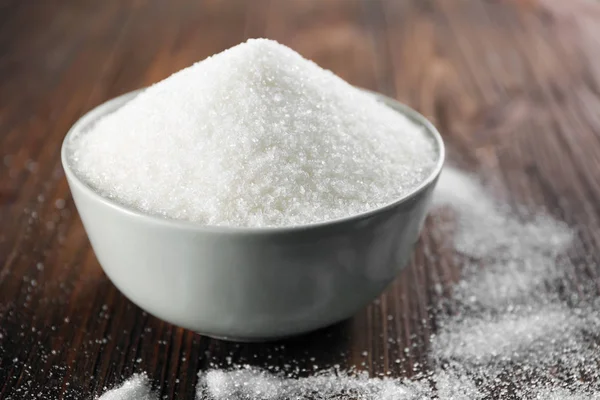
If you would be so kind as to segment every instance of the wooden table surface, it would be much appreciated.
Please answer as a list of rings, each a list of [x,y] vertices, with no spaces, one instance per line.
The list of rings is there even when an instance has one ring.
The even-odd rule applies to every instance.
[[[67,130],[83,113],[107,99],[167,77],[171,73],[251,37],[269,37],[286,44],[352,83],[395,97],[421,111],[439,127],[449,147],[449,160],[468,170],[476,170],[484,179],[493,180],[510,200],[541,209],[578,228],[583,249],[573,256],[599,266],[600,224],[600,6],[588,1],[344,0],[174,0],[55,0],[39,1],[7,0],[0,2],[0,398],[31,398],[41,392],[49,398],[90,398],[136,371],[147,371],[164,397],[192,399],[197,372],[213,363],[223,364],[230,355],[235,362],[278,365],[294,362],[300,366],[355,365],[376,374],[390,371],[395,376],[411,376],[415,362],[425,366],[430,333],[434,330],[430,308],[436,301],[434,286],[439,282],[447,288],[459,277],[459,267],[426,256],[437,252],[429,220],[410,264],[383,295],[349,321],[329,329],[277,344],[236,344],[210,339],[158,320],[133,305],[111,284],[98,265],[75,209],[60,164],[60,144]],[[600,288],[599,269],[591,266],[573,278],[575,282],[594,280]],[[401,355],[405,346],[413,350]]]

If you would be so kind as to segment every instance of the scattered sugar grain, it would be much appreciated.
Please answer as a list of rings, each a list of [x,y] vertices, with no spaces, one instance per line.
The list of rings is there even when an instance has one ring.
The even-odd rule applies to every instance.
[[[555,283],[567,279],[565,272],[569,267],[569,260],[562,255],[575,241],[576,237],[568,226],[546,215],[534,212],[514,211],[490,196],[476,178],[452,168],[444,168],[434,198],[434,212],[448,207],[454,215],[454,222],[435,228],[442,229],[450,240],[449,244],[464,260],[463,277],[454,287],[447,305],[452,310],[450,314],[440,311],[437,316],[438,331],[431,341],[430,361],[432,366],[452,373],[455,377],[468,376],[487,394],[497,394],[501,390],[526,390],[529,394],[521,398],[535,398],[536,393],[561,385],[577,398],[587,398],[587,394],[600,390],[600,375],[596,367],[600,362],[600,348],[596,340],[600,319],[597,312],[597,300],[588,299],[578,306],[568,306]],[[519,365],[522,370],[519,376],[510,365]]]
[[[293,399],[297,400],[324,399],[387,400],[412,400],[430,398],[431,394],[429,387],[423,383],[398,379],[382,378],[371,378],[365,373],[352,373],[336,370],[323,371],[312,376],[297,378],[277,375],[252,367],[247,367],[228,371],[214,370],[199,374],[199,380],[196,399],[201,400],[250,400],[254,399],[273,400]]]
[[[572,391],[562,388],[545,388],[533,394],[530,398],[533,400],[600,400],[600,393],[573,393]]]
[[[98,398],[98,400],[158,400],[158,396],[152,392],[148,377],[144,374],[135,374],[119,386],[107,391]]]
[[[256,227],[300,225],[335,219],[365,212],[389,203],[414,189],[430,174],[436,162],[438,152],[434,143],[421,128],[407,118],[290,49],[271,40],[253,39],[206,59],[176,73],[146,90],[117,111],[101,119],[88,131],[72,139],[70,161],[79,175],[104,195],[147,213],[209,225],[246,226]]]
[[[453,289],[453,302],[489,310],[500,310],[523,305],[546,304],[548,300],[558,296],[548,290],[548,285],[559,280],[564,277],[564,271],[557,267],[558,261],[546,256],[542,256],[529,259],[492,262],[483,268],[478,265],[466,265],[465,269],[475,270],[480,269],[475,273],[467,274]]]
[[[479,390],[474,382],[465,375],[455,375],[452,373],[445,371],[438,371],[433,378],[437,392],[438,399],[443,400],[476,400],[485,398]]]
[[[457,225],[451,235],[453,249],[465,255],[476,258],[486,258],[495,257],[503,260],[507,257],[522,258],[523,254],[528,255],[550,254],[555,255],[566,249],[572,242],[573,234],[570,228],[565,224],[542,214],[533,214],[528,221],[522,222],[514,215],[506,204],[496,202],[473,176],[451,167],[446,167],[441,174],[432,203],[434,209],[448,207],[456,213]]]
[[[501,360],[519,361],[524,357],[535,356],[537,361],[556,343],[565,343],[576,334],[581,327],[582,322],[571,310],[563,309],[553,310],[545,306],[541,311],[520,316],[510,313],[498,316],[468,318],[463,321],[453,320],[442,328],[434,343],[433,353],[441,360],[459,360],[464,363],[484,363]]]
[[[33,173],[37,172],[38,168],[38,164],[35,161],[31,160],[27,160],[25,164],[25,167],[28,171]]]
[[[511,304],[522,303],[532,304],[538,300],[550,294],[545,286],[564,276],[564,267],[558,265],[557,256],[573,243],[574,234],[568,226],[546,215],[532,212],[525,221],[518,217],[504,204],[498,204],[475,178],[451,167],[446,167],[439,180],[433,203],[433,210],[448,207],[455,213],[455,223],[449,228],[440,223],[436,228],[445,231],[450,239],[452,248],[461,255],[466,257],[463,268],[463,277],[453,290],[453,302],[463,304],[477,302],[479,306],[489,309],[504,308]]]

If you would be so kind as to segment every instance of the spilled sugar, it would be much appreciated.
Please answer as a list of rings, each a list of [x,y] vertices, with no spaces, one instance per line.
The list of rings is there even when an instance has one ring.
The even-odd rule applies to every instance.
[[[435,228],[442,231],[449,239],[449,243],[463,264],[463,278],[454,286],[452,297],[445,302],[446,312],[439,311],[436,320],[438,331],[431,341],[430,360],[435,369],[447,371],[477,383],[478,391],[487,396],[515,396],[519,398],[544,398],[545,394],[560,389],[582,398],[592,398],[600,389],[600,374],[596,371],[600,361],[597,333],[600,321],[593,298],[582,298],[564,291],[569,271],[573,268],[564,254],[575,241],[575,234],[568,226],[545,215],[521,209],[514,210],[494,200],[474,178],[453,168],[445,168],[433,202],[437,211]],[[438,219],[447,207],[453,213],[454,219]]]
[[[536,214],[528,216],[529,220],[525,222],[520,221],[505,204],[498,204],[473,177],[453,168],[445,168],[439,181],[433,201],[434,208],[450,207],[456,213],[457,225],[449,236],[452,240],[452,246],[457,252],[470,257],[488,260],[492,258],[503,261],[510,260],[523,260],[533,256],[556,255],[569,246],[572,240],[572,232],[565,224],[543,215]],[[449,229],[440,224],[437,229]]]
[[[300,225],[346,217],[368,211],[392,202],[416,187],[430,174],[438,158],[436,145],[420,126],[330,72],[303,58],[292,50],[271,40],[253,39],[206,59],[177,73],[147,89],[117,111],[99,120],[89,131],[74,137],[71,143],[71,164],[81,177],[104,195],[147,213],[210,225],[245,226],[255,227]]]
[[[106,392],[97,399],[99,400],[158,400],[156,394],[151,391],[149,380],[145,374],[135,374],[119,386],[112,389]]]
[[[540,400],[583,400],[600,399],[600,350],[598,346],[600,327],[600,300],[568,292],[561,294],[557,284],[566,280],[570,264],[562,254],[576,241],[572,231],[564,224],[537,213],[514,212],[502,204],[497,204],[474,178],[452,168],[446,168],[440,180],[434,201],[434,228],[448,238],[448,242],[464,265],[464,277],[455,285],[451,299],[446,299],[436,316],[437,333],[431,337],[429,356],[430,372],[411,379],[373,378],[362,372],[335,369],[322,371],[308,377],[278,374],[247,366],[239,366],[229,370],[214,370],[199,373],[196,400],[249,400],[320,399],[395,400],[414,399],[469,400],[489,398],[506,398]],[[452,214],[452,218],[441,217],[448,211]]]
[[[330,371],[305,378],[289,379],[282,377],[251,367],[246,367],[231,371],[212,370],[204,374],[200,373],[197,391],[197,399],[229,400],[234,399],[257,399],[268,400],[291,399],[303,400],[316,399],[337,399],[348,398],[364,400],[396,400],[411,399],[431,393],[425,385],[415,382],[403,381],[396,379],[371,379],[366,373],[350,375],[342,371]]]
[[[470,363],[483,364],[493,361],[521,361],[525,358],[530,358],[533,363],[539,363],[556,338],[564,339],[575,336],[581,329],[582,321],[568,309],[552,309],[545,307],[539,311],[522,314],[510,313],[496,317],[474,317],[458,320],[454,318],[444,326],[440,333],[433,342],[433,354],[440,359],[451,359],[465,364]]]

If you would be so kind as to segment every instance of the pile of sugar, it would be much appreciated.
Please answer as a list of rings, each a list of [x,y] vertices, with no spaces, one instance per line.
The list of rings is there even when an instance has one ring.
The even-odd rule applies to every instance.
[[[213,56],[177,73],[147,89],[117,111],[101,119],[88,131],[74,137],[71,143],[71,163],[79,176],[104,195],[147,213],[210,225],[259,227],[301,225],[340,218],[365,212],[392,202],[418,186],[431,172],[438,157],[438,148],[422,128],[369,95],[286,47],[267,39],[254,39]]]
[[[237,399],[253,399],[270,400],[293,399],[300,400],[323,399],[391,400],[415,399],[430,394],[430,390],[424,385],[417,382],[403,381],[396,379],[372,379],[365,373],[350,375],[342,371],[332,371],[303,378],[292,379],[272,374],[262,370],[250,367],[246,367],[230,371],[224,371],[214,370],[200,375],[196,399],[228,400]]]
[[[158,400],[158,396],[151,391],[150,383],[146,374],[135,374],[119,386],[107,391],[97,399],[99,400]]]
[[[433,215],[435,234],[446,237],[455,254],[464,264],[464,276],[455,286],[452,296],[443,303],[436,315],[437,333],[431,337],[429,356],[430,370],[409,380],[398,378],[374,378],[363,372],[332,370],[322,371],[307,377],[272,372],[248,366],[239,366],[229,370],[214,370],[199,373],[196,400],[246,400],[321,399],[394,400],[415,399],[466,400],[490,398],[585,400],[600,399],[600,314],[600,301],[592,290],[588,295],[564,287],[573,267],[564,254],[578,243],[573,231],[564,224],[548,216],[519,209],[518,213],[492,199],[476,179],[453,168],[445,168],[435,195]]]

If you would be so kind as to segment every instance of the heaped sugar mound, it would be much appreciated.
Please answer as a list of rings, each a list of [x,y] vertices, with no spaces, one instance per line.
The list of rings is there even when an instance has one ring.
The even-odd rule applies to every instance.
[[[70,145],[71,163],[79,176],[103,195],[146,213],[211,225],[256,227],[301,225],[335,219],[362,213],[392,202],[417,187],[431,172],[438,157],[438,149],[421,127],[364,92],[277,42],[264,39],[253,39],[199,62],[150,87],[117,111],[101,119],[87,131],[74,137]]]

